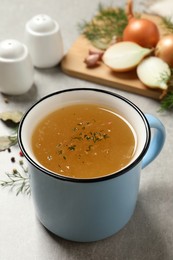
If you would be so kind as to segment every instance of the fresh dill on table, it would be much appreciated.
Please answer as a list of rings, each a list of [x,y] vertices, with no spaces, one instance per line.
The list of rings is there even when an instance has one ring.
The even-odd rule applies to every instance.
[[[160,109],[159,111],[163,112],[161,111],[172,110],[173,108],[173,68],[171,68],[171,75],[168,82],[168,90],[166,94],[161,101]]]
[[[173,91],[169,91],[166,96],[165,96],[161,102],[161,107],[160,111],[169,110],[173,109]]]
[[[16,164],[16,160],[14,156],[11,156],[11,162],[17,166],[10,171],[11,172],[5,172],[5,179],[0,179],[0,186],[5,188],[9,188],[11,191],[15,191],[17,196],[19,193],[24,194],[30,195],[30,188],[29,177],[28,168],[24,166],[24,162],[21,158]],[[9,111],[5,112],[1,112],[0,115],[0,120],[14,131],[9,135],[0,136],[0,152],[4,152],[7,151],[11,154],[11,147],[16,146],[18,146],[18,134],[17,136],[18,126],[22,116],[22,113],[18,111]],[[20,150],[19,154],[22,158],[24,156]]]
[[[20,170],[16,168],[13,169],[12,172],[9,173],[8,171],[6,174],[6,179],[2,180],[0,180],[0,186],[5,187],[3,188],[8,188],[12,191],[14,191],[15,189],[16,195],[23,194],[30,195],[31,191],[30,188],[29,177],[28,168],[25,168],[23,164],[23,160],[20,160],[19,162]]]

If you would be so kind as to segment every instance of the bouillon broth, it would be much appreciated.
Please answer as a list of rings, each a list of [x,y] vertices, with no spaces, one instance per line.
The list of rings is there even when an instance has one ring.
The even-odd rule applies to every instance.
[[[135,132],[128,122],[119,115],[108,109],[99,105],[87,104],[78,104],[61,108],[51,113],[42,120],[36,127],[32,136],[32,146],[34,154],[39,162],[48,169],[58,174],[74,178],[95,178],[108,175],[125,167],[131,160],[135,152],[136,142]]]

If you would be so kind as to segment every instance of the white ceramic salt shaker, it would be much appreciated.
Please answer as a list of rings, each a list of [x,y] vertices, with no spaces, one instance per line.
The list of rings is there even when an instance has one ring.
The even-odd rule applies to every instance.
[[[23,94],[28,91],[33,84],[34,78],[34,71],[31,59],[28,50],[27,46],[14,39],[8,39],[1,42],[0,43],[0,92],[11,95],[18,95]]]
[[[47,15],[45,14],[40,14],[35,16],[30,20],[26,23],[25,31],[26,37],[26,43],[28,47],[34,66],[40,68],[49,68],[54,66],[58,64],[61,60],[63,56],[63,43],[59,25],[57,22]]]

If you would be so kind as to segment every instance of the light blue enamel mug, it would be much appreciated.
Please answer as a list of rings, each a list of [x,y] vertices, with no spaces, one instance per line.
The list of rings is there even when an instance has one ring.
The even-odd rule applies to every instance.
[[[132,216],[135,209],[139,188],[141,169],[145,167],[155,159],[162,149],[165,139],[165,129],[161,122],[155,117],[151,115],[144,115],[137,106],[127,99],[114,93],[99,89],[84,88],[78,89],[69,89],[56,92],[44,97],[31,107],[25,114],[20,123],[18,135],[19,145],[22,151],[29,163],[29,167],[32,196],[35,208],[36,215],[40,221],[48,230],[61,237],[72,241],[87,242],[101,240],[114,234],[124,227],[128,222]],[[77,103],[87,103],[103,105],[119,112],[132,126],[137,136],[137,144],[136,151],[130,163],[124,168],[117,172],[102,177],[91,179],[76,179],[62,176],[54,173],[42,166],[36,158],[32,150],[31,141],[33,131],[40,120],[53,111],[64,106]],[[155,130],[151,134],[151,129]]]

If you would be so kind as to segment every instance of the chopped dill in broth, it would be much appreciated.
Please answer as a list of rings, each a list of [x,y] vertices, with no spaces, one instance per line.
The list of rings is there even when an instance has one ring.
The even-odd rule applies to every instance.
[[[47,116],[37,125],[32,137],[32,145],[33,151],[38,161],[46,168],[58,174],[74,178],[95,178],[108,175],[121,169],[127,165],[131,160],[134,154],[136,145],[136,140],[134,131],[128,122],[119,115],[108,109],[99,105],[87,104],[76,104],[59,109],[51,113]]]

